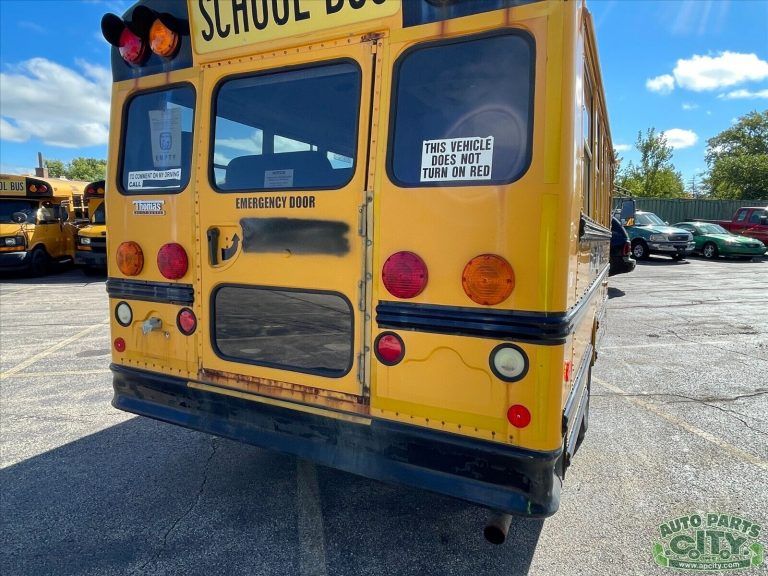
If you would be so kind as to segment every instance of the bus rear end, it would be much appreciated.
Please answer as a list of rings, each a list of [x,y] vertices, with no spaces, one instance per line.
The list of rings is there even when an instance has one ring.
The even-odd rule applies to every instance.
[[[114,406],[134,413],[291,454],[373,478],[421,487],[509,513],[544,517],[556,512],[564,470],[585,430],[588,385],[608,248],[599,223],[582,214],[583,149],[573,144],[582,132],[580,81],[584,22],[580,4],[539,2],[286,2],[282,12],[258,11],[259,3],[190,2],[188,6],[149,0],[103,22],[104,34],[113,45],[114,88],[107,195],[111,215],[108,289],[112,314]]]

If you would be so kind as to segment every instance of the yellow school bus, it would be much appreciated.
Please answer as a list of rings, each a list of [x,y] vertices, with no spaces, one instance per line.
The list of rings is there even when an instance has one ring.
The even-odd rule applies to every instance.
[[[0,272],[26,270],[37,276],[46,274],[54,265],[72,263],[74,255],[74,228],[72,221],[75,216],[74,198],[83,195],[84,182],[56,179],[9,175],[0,175]]]
[[[288,453],[373,478],[425,488],[507,513],[544,517],[558,510],[562,480],[587,427],[591,370],[605,306],[609,248],[609,198],[613,173],[612,149],[591,17],[582,2],[523,0],[344,0],[265,2],[191,1],[187,4],[146,1],[102,20],[102,31],[112,46],[113,85],[107,202],[111,213],[108,288],[112,317],[114,405],[123,410]]]
[[[89,216],[86,224],[79,228],[75,237],[76,250],[75,255],[75,264],[82,266],[86,273],[105,271],[107,267],[106,246],[107,239],[105,193],[105,180],[100,180],[87,185],[84,192],[84,203],[86,212]]]

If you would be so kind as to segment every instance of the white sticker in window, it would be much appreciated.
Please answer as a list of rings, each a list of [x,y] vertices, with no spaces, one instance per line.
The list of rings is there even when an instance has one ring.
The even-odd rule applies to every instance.
[[[491,180],[494,139],[493,135],[486,137],[477,137],[431,140],[423,141],[420,177],[420,181],[424,182],[441,181]]]
[[[151,142],[154,168],[172,168],[181,166],[181,108],[171,108],[167,110],[149,110],[149,116],[151,132]]]
[[[293,169],[285,169],[283,170],[273,170],[265,171],[264,182],[264,188],[278,188],[293,187]]]
[[[159,171],[155,170],[139,171],[133,171],[128,173],[128,190],[156,189],[161,188],[178,188],[181,183],[167,183],[167,181],[174,180],[181,181],[181,168],[166,170]]]

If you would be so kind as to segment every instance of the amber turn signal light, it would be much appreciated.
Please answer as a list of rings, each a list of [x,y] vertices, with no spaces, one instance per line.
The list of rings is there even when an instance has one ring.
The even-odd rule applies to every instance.
[[[482,305],[496,305],[508,298],[515,286],[514,272],[510,264],[503,258],[497,255],[489,254],[484,254],[474,258],[467,263],[462,274],[462,285],[467,296],[475,302]]]
[[[128,241],[120,244],[117,250],[117,263],[119,271],[127,276],[135,276],[139,274],[143,268],[144,258],[141,247],[136,242]]]

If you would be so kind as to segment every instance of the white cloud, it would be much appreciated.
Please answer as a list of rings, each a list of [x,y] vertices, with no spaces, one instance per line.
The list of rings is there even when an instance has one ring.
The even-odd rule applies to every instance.
[[[628,144],[614,144],[614,149],[619,152],[624,152],[628,151],[632,149],[632,146]]]
[[[673,77],[667,73],[653,78],[647,79],[645,84],[647,89],[652,92],[663,94],[668,94],[672,92],[675,86]]]
[[[110,103],[111,75],[107,69],[81,60],[76,62],[82,73],[44,58],[33,58],[11,67],[9,72],[0,74],[0,110],[2,114],[0,139],[14,141],[26,141],[34,137],[49,145],[74,148],[84,146],[107,144]]]
[[[222,147],[247,152],[251,154],[262,154],[262,146],[263,134],[261,130],[256,130],[247,138],[237,138],[233,137],[229,138],[219,138],[215,139],[215,147],[217,148]]]
[[[768,62],[762,60],[754,53],[745,54],[726,51],[713,57],[709,56],[694,55],[689,59],[682,59],[678,60],[673,72],[677,85],[683,88],[695,91],[704,91],[720,89],[752,81],[758,81],[768,78]]]
[[[747,89],[739,89],[731,92],[718,95],[718,99],[768,99],[768,89],[766,89],[755,91],[751,91]]]
[[[698,104],[687,103],[683,103],[682,105],[682,109],[687,111],[694,110],[699,108]]]
[[[694,132],[690,130],[675,128],[664,131],[663,134],[666,139],[668,145],[675,149],[681,149],[690,147],[696,144],[698,140],[698,135]]]

